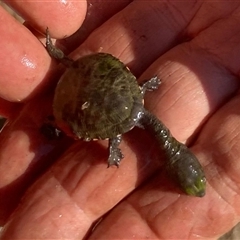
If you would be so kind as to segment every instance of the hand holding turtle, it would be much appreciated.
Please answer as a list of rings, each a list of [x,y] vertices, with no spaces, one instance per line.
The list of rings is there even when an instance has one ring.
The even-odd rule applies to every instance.
[[[237,9],[238,3],[233,3],[227,8],[222,7],[223,3],[204,3],[200,12],[198,2],[194,6],[188,2],[181,6],[156,2],[149,2],[147,7],[141,0],[130,4],[93,32],[84,44],[70,55],[74,59],[95,52],[109,52],[129,66],[136,76],[141,75],[140,81],[156,74],[162,79],[162,88],[146,96],[146,106],[166,124],[180,142],[184,142],[190,138],[192,151],[197,155],[204,167],[209,184],[204,199],[189,197],[180,193],[163,174],[156,174],[161,168],[145,159],[150,156],[145,147],[132,149],[129,144],[123,142],[124,159],[119,169],[106,169],[106,146],[96,143],[76,143],[33,185],[25,196],[18,211],[14,213],[3,235],[10,237],[48,237],[83,238],[95,220],[108,213],[89,236],[96,238],[184,238],[214,238],[225,232],[238,221],[238,178],[238,135],[236,131],[239,120],[237,107],[239,99],[236,93],[239,87],[237,62],[239,45],[234,39],[237,34],[238,25],[234,25],[235,19],[223,17]],[[6,156],[13,156],[14,151],[10,152],[10,148],[6,141],[12,133],[16,133],[27,115],[27,110],[15,122],[15,128],[4,130],[4,137],[1,141],[8,150],[1,160]],[[222,9],[221,17],[214,11],[206,16],[203,11],[215,4]],[[11,161],[11,165],[23,166],[24,160],[32,152],[22,148],[25,153],[20,162]],[[33,98],[32,108],[44,102]],[[37,132],[38,124],[30,130]],[[29,111],[29,115],[36,115],[36,111]],[[224,41],[225,36],[233,41]],[[149,15],[150,8],[156,10]],[[136,157],[143,152],[144,157]],[[21,141],[24,146],[23,135]]]

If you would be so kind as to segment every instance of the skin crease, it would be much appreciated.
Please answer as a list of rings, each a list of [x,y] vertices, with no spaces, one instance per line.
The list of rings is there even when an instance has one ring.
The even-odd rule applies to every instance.
[[[1,132],[0,145],[0,199],[19,199],[27,188],[29,188],[12,216],[7,218],[17,205],[10,204],[0,205],[0,211],[5,213],[5,218],[0,220],[4,226],[1,239],[48,239],[52,238],[81,239],[86,236],[91,239],[215,239],[229,230],[240,220],[239,177],[240,165],[239,161],[240,149],[239,144],[240,136],[237,130],[240,122],[239,97],[239,79],[240,37],[239,32],[240,2],[230,2],[188,1],[183,2],[169,1],[133,1],[124,8],[112,13],[112,17],[93,32],[82,45],[70,55],[75,59],[86,54],[99,51],[108,52],[118,57],[129,66],[133,73],[140,77],[139,81],[158,75],[162,81],[162,86],[156,91],[145,95],[145,106],[163,121],[179,141],[188,142],[204,168],[208,182],[206,196],[200,199],[183,195],[168,177],[162,165],[163,159],[159,162],[158,152],[150,137],[141,130],[133,129],[122,142],[121,148],[125,156],[119,168],[106,168],[107,150],[107,142],[72,142],[63,155],[53,155],[61,150],[58,141],[45,140],[39,131],[42,121],[50,110],[53,90],[49,88],[49,97],[39,95],[26,102],[17,113],[17,117],[10,119],[9,125]],[[49,158],[50,153],[55,163],[41,171],[41,178],[30,178],[34,166]],[[49,65],[49,58],[42,47],[37,54]],[[93,223],[107,213],[92,233],[90,230]],[[28,87],[23,80],[21,88],[27,92]],[[7,82],[15,93],[15,86]],[[97,11],[91,18],[98,18]],[[13,97],[9,90],[6,96]],[[21,39],[26,31],[17,37]],[[0,108],[0,112],[4,110],[4,104]],[[37,52],[32,48],[32,54]],[[103,5],[110,3],[103,1]],[[64,138],[68,142],[72,140]]]

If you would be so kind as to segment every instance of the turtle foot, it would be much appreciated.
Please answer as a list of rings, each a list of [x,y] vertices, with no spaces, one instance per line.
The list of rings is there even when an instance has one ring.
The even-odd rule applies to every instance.
[[[118,136],[114,137],[116,138],[109,139],[109,150],[108,167],[114,165],[118,167],[119,167],[119,165],[124,156],[123,155],[121,151],[118,147],[122,139],[122,136],[120,135]]]
[[[112,166],[113,165],[117,166],[118,168],[120,164],[120,163],[124,156],[123,155],[121,152],[122,151],[118,148],[117,148],[111,152],[108,159],[108,167]]]
[[[141,89],[142,87],[142,94],[144,95],[146,91],[153,91],[157,89],[158,89],[159,85],[161,84],[161,80],[156,76],[153,77],[142,84]]]

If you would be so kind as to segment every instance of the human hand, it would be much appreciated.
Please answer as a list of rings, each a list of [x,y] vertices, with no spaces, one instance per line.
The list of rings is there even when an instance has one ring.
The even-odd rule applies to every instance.
[[[239,43],[238,29],[239,3],[209,2],[173,2],[164,3],[156,1],[135,1],[130,3],[123,9],[119,8],[115,15],[94,31],[84,43],[70,55],[75,59],[86,54],[99,51],[108,52],[120,58],[142,80],[157,74],[163,82],[160,89],[146,96],[145,107],[155,113],[169,128],[174,136],[182,142],[187,141],[204,167],[208,183],[206,196],[200,199],[187,196],[181,193],[166,175],[158,158],[158,152],[152,140],[144,132],[135,129],[127,135],[121,145],[125,157],[118,169],[114,168],[106,169],[106,161],[107,157],[106,142],[74,142],[66,138],[56,141],[48,141],[38,132],[44,118],[51,110],[51,97],[53,92],[49,86],[49,93],[39,87],[45,93],[26,102],[19,113],[19,117],[7,126],[1,134],[0,176],[2,203],[8,199],[17,199],[23,189],[31,184],[37,167],[44,169],[46,161],[59,159],[29,188],[18,208],[10,219],[3,233],[3,238],[82,238],[88,233],[90,238],[118,239],[145,238],[173,239],[202,238],[216,238],[234,226],[239,220],[238,210],[239,206],[238,137],[237,127],[239,120],[239,112],[236,106],[239,101],[237,91],[239,87],[238,73]],[[88,232],[94,222],[106,214],[93,232]],[[44,61],[48,61],[46,69],[50,68],[50,58],[41,50]],[[11,204],[1,204],[3,213]],[[108,3],[102,2],[102,8],[108,11]]]

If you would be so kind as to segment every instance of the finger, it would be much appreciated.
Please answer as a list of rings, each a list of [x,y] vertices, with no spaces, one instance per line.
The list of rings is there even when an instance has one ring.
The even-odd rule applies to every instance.
[[[162,2],[151,1],[147,2],[141,1],[133,1],[125,8],[117,14],[116,14],[100,27],[93,32],[88,38],[86,42],[70,55],[75,59],[76,59],[83,55],[98,52],[108,52],[119,58],[130,67],[134,74],[139,75],[155,60],[162,54],[178,43],[177,37],[185,28],[198,8],[199,7],[198,3],[193,6],[187,2],[182,5],[180,12],[174,10],[175,8]],[[175,21],[180,18],[181,13],[182,14],[187,16],[186,21],[181,21],[177,27],[174,27]],[[170,18],[169,11],[175,11],[173,13]],[[181,41],[186,38],[184,36],[178,40]],[[170,25],[165,25],[167,21]]]
[[[4,46],[1,51],[0,59],[1,63],[0,70],[0,97],[10,101],[20,101],[30,95],[38,85],[43,82],[47,72],[50,67],[50,59],[41,43],[23,26],[15,20],[0,7],[1,17],[1,21],[5,23],[0,25],[0,29],[2,36],[0,40],[0,45]],[[15,41],[17,37],[18,41]]]
[[[167,126],[178,140],[185,143],[190,137],[194,138],[202,126],[215,111],[236,92],[240,85],[238,78],[235,74],[229,71],[221,63],[215,62],[214,56],[210,55],[204,51],[199,51],[199,46],[190,43],[186,43],[170,51],[157,60],[144,74],[141,78],[146,79],[153,71],[159,76],[162,82],[160,86],[159,90],[147,95],[145,101],[146,108],[155,113]],[[240,47],[236,45],[235,47]]]
[[[88,1],[88,7],[86,16],[84,21],[80,28],[71,36],[65,39],[57,41],[58,45],[58,46],[62,46],[65,47],[64,52],[66,54],[68,54],[74,50],[82,44],[87,38],[93,30],[94,30],[106,21],[115,14],[120,11],[129,4],[133,0],[129,0],[127,1],[115,1],[114,4],[109,4],[109,2],[107,1]]]
[[[47,81],[46,78],[50,65],[50,58],[40,42],[25,28],[21,24],[17,22],[1,8],[1,20],[5,23],[1,25],[2,36],[0,41],[0,45],[4,47],[1,52],[1,60],[0,75],[2,76],[0,80],[0,97],[10,101],[21,101],[25,99],[34,92],[39,85],[45,85]],[[84,1],[80,1],[69,2],[65,5],[58,2],[53,2],[50,4],[44,4],[43,2],[35,3],[29,3],[23,7],[20,2],[11,2],[12,6],[18,9],[29,21],[36,25],[39,21],[38,29],[44,32],[47,26],[52,27],[51,32],[57,36],[61,35],[61,38],[67,34],[71,34],[78,29],[82,22],[85,15],[85,7],[86,3]],[[56,28],[56,23],[62,27]],[[73,14],[73,12],[77,12],[79,14]],[[49,15],[51,15],[51,20],[49,20]],[[72,20],[73,24],[69,24]],[[17,36],[18,41],[15,40]],[[64,13],[64,19],[62,16]],[[59,20],[61,19],[63,23]]]
[[[63,38],[68,36],[74,33],[81,25],[85,17],[87,5],[86,1],[40,1],[28,1],[23,2],[15,1],[6,1],[6,3],[16,10],[24,19],[32,25],[31,26],[44,34],[47,27],[51,30],[52,36],[55,38]]]
[[[235,40],[240,37],[238,32],[239,28],[234,17],[231,17],[224,21],[218,21],[204,30],[190,42],[182,44],[179,48],[174,49],[166,54],[147,71],[147,75],[155,69],[156,65],[160,66],[159,71],[163,84],[162,85],[160,96],[154,93],[150,96],[150,103],[157,102],[159,97],[161,103],[161,107],[157,108],[162,120],[167,123],[174,135],[179,139],[185,140],[196,129],[201,127],[212,113],[214,112],[239,89],[240,83],[238,78],[239,72],[238,59],[240,55],[240,43]],[[225,42],[226,36],[233,40]],[[186,118],[185,112],[191,117]],[[181,125],[182,130],[179,131],[179,125]],[[181,69],[180,77],[178,69]],[[155,108],[158,106],[155,103]]]

